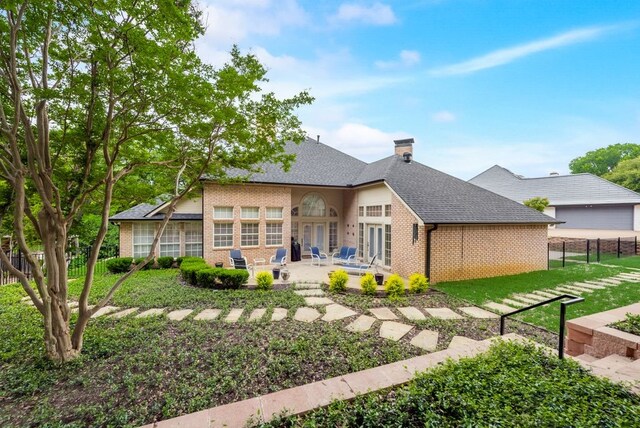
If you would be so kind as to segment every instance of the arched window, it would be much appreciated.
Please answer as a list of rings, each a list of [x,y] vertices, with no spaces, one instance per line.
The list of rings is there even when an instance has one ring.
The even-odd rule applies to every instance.
[[[291,216],[293,217],[297,217],[299,213],[299,208],[296,206],[291,209]]]
[[[326,205],[324,200],[319,193],[309,193],[303,198],[301,206],[302,206],[302,215],[309,217],[326,217]]]
[[[336,209],[332,207],[330,207],[329,212],[329,216],[332,217],[338,217],[338,214]]]

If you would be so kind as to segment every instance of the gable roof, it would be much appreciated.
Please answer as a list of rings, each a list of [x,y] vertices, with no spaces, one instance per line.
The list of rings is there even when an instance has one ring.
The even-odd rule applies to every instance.
[[[469,182],[504,196],[520,203],[535,196],[548,198],[551,206],[597,204],[640,204],[640,194],[618,185],[600,177],[587,173],[567,175],[556,175],[533,178],[526,178],[517,175],[502,167],[495,165],[473,178]]]
[[[159,221],[164,219],[164,213],[157,213],[151,216],[149,214],[166,204],[163,201],[162,203],[156,204],[141,203],[129,209],[116,214],[110,217],[110,221],[127,221],[136,220]],[[171,220],[202,220],[202,213],[174,213],[171,218]]]

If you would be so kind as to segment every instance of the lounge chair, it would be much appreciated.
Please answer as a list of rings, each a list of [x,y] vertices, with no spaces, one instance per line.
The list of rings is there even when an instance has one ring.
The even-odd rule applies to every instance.
[[[356,262],[355,257],[356,259],[356,248],[354,247],[342,246],[339,252],[332,253],[332,264],[351,264]]]
[[[273,264],[282,265],[280,266],[286,265],[287,259],[287,252],[286,248],[278,248],[275,255],[270,257],[269,263]]]
[[[368,273],[376,259],[377,255],[374,255],[374,256],[369,264],[356,263],[344,265],[343,268],[347,273],[355,273],[361,275]]]
[[[319,267],[321,263],[327,262],[328,258],[327,254],[320,251],[318,247],[313,247],[313,246],[310,248],[311,252],[311,262],[312,266],[315,262]]]
[[[248,264],[246,257],[242,256],[241,250],[230,250],[229,260],[232,267],[236,269],[251,269],[251,265]]]

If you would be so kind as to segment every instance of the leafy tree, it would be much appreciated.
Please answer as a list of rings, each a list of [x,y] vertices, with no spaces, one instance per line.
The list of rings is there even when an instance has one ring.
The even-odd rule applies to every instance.
[[[602,177],[622,186],[637,192],[640,192],[640,156],[632,159],[628,159],[620,162],[611,172]]]
[[[533,198],[523,201],[523,204],[538,211],[543,212],[545,208],[549,205],[549,201],[548,198],[544,197],[533,197]]]
[[[305,138],[294,110],[313,100],[305,92],[283,101],[259,88],[267,71],[253,55],[243,55],[234,47],[229,63],[217,69],[203,64],[194,52],[193,41],[203,33],[201,13],[191,1],[123,0],[38,0],[7,0],[0,3],[0,179],[2,192],[11,194],[2,202],[0,216],[11,216],[15,239],[33,273],[33,285],[25,274],[10,265],[7,255],[0,251],[0,259],[17,278],[43,317],[45,350],[49,358],[60,361],[72,360],[81,353],[84,332],[91,315],[109,302],[115,291],[131,274],[149,262],[178,201],[196,187],[203,173],[224,180],[226,167],[254,170],[260,162],[280,163],[286,170],[294,157],[283,152],[285,140],[300,141]],[[113,202],[133,174],[147,174],[155,179],[155,190],[168,196],[167,214],[159,229],[147,258],[117,280],[112,289],[90,310],[88,303],[97,259],[108,230],[108,220]],[[74,327],[69,324],[70,311],[67,301],[67,267],[65,257],[70,230],[91,202],[99,219],[79,301],[79,315]],[[46,269],[38,263],[27,237],[28,224],[43,248]]]
[[[635,158],[640,156],[640,145],[629,143],[621,143],[611,145],[588,152],[583,156],[573,159],[569,164],[570,171],[574,174],[579,173],[590,173],[598,176],[602,176],[607,173],[612,171],[620,161]]]

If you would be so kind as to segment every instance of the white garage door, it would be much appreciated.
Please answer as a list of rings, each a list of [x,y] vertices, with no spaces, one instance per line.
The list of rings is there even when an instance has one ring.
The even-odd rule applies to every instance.
[[[559,228],[596,229],[633,230],[633,206],[629,205],[597,205],[595,206],[584,206],[556,207],[556,219],[566,222],[557,226]]]

